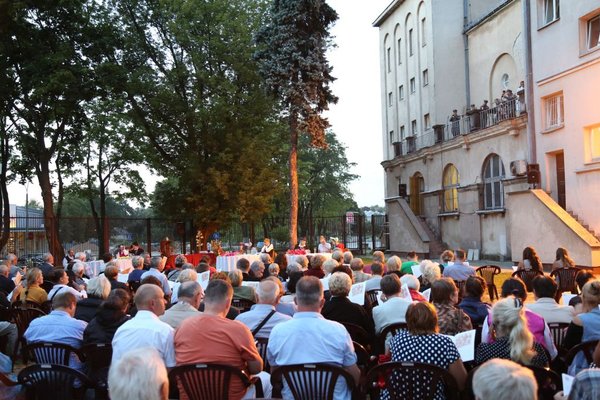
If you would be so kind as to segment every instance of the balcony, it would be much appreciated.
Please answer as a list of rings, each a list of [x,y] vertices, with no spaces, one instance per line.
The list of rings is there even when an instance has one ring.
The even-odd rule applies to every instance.
[[[453,140],[458,137],[482,131],[486,129],[497,125],[504,121],[515,119],[522,115],[525,111],[524,106],[516,97],[515,99],[504,102],[487,110],[475,110],[459,117],[457,121],[449,121],[445,124],[435,125],[432,129],[428,129],[420,135],[406,137],[400,142],[394,142],[394,157],[400,157],[415,153],[422,149]]]

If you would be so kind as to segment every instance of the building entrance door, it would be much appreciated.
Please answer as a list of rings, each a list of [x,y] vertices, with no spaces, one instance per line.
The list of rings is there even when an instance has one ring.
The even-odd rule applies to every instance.
[[[557,192],[558,204],[564,209],[566,209],[566,193],[565,176],[564,153],[562,152],[556,154],[556,176]]]

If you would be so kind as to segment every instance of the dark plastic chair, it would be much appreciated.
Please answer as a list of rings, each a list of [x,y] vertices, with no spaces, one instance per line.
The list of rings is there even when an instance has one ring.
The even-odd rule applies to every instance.
[[[574,358],[579,352],[583,352],[584,355],[588,364],[593,362],[593,354],[596,347],[598,343],[598,340],[594,340],[585,342],[579,344],[570,349],[566,357],[566,363],[568,367],[572,363]]]
[[[69,366],[69,362],[72,354],[75,354],[81,361],[83,357],[79,350],[67,345],[63,344],[47,342],[35,342],[27,345],[26,348],[27,353],[37,364],[49,364]]]
[[[24,338],[24,334],[33,319],[46,315],[43,311],[37,308],[33,308],[17,306],[13,305],[12,314],[14,321],[17,326],[18,334],[18,342],[15,348],[15,354],[17,354],[19,345],[20,345],[22,350],[23,362],[26,363],[28,358],[25,349],[27,343]]]
[[[538,386],[538,400],[554,400],[554,394],[562,389],[562,380],[560,376],[555,372],[551,370],[539,367],[533,366],[524,366],[533,372],[537,382]]]
[[[567,351],[562,345],[564,339],[566,335],[567,329],[569,325],[568,323],[548,323],[548,326],[552,335],[555,344],[559,352],[559,355],[566,355]]]
[[[27,392],[27,400],[33,400],[35,399],[46,400],[83,399],[87,389],[95,386],[88,377],[81,372],[62,365],[46,364],[36,364],[23,369],[18,375],[18,382],[26,388]]]
[[[390,333],[394,336],[401,330],[407,330],[407,323],[395,323],[389,325],[384,328],[378,336],[378,349],[377,349],[379,353],[383,353],[385,350],[385,344],[387,335]]]
[[[268,339],[266,338],[255,338],[256,344],[257,349],[260,355],[263,360],[263,371],[269,372],[270,370],[270,364],[268,363],[267,356]]]
[[[237,308],[240,312],[241,313],[249,310],[252,308],[251,307],[256,303],[249,300],[243,299],[234,298],[233,297],[231,306]]]
[[[353,341],[354,350],[357,357],[357,366],[364,372],[368,371],[376,364],[377,358],[373,356],[359,343]]]
[[[494,301],[494,298],[499,299],[498,291],[494,281],[495,276],[501,274],[501,269],[499,266],[491,265],[486,265],[477,268],[476,272],[485,280],[488,290],[490,301]]]
[[[256,388],[256,397],[259,398],[264,396],[262,385],[260,379],[256,377],[250,378],[245,371],[230,366],[215,364],[204,364],[200,363],[178,366],[172,369],[169,373],[170,386],[184,392],[189,399],[216,400],[229,400],[229,387],[232,379],[239,379],[247,387],[254,384]]]
[[[528,292],[532,292],[533,291],[532,284],[533,279],[538,276],[542,276],[544,275],[542,271],[538,271],[531,269],[533,270],[519,270],[514,272],[511,276],[512,277],[517,277],[521,279],[524,283]]]
[[[81,352],[84,356],[90,379],[96,383],[95,394],[95,399],[108,399],[108,373],[112,357],[112,345],[109,343],[103,343],[99,344],[89,344],[82,347]]]
[[[141,285],[141,281],[139,280],[135,280],[137,281],[129,281],[128,283],[130,288],[133,293],[135,293]]]
[[[555,279],[558,285],[558,289],[556,293],[555,299],[558,303],[563,293],[568,291],[574,294],[578,294],[578,287],[575,279],[577,275],[581,269],[577,267],[572,267],[568,268],[562,268],[552,271],[550,275],[552,277]]]
[[[358,325],[344,322],[342,323],[350,335],[353,341],[360,343],[363,346],[368,349],[370,349],[374,339],[365,329]]]
[[[447,370],[429,364],[408,362],[388,362],[377,366],[369,371],[367,378],[368,387],[371,392],[371,399],[379,398],[379,392],[384,388],[388,390],[390,400],[401,399],[426,400],[432,400],[436,398],[436,393],[439,387],[445,394],[445,398],[449,400],[456,400],[460,399],[460,394],[457,383]],[[399,391],[395,391],[393,384],[398,382]]]
[[[323,400],[334,400],[335,386],[340,379],[344,379],[348,388],[352,393],[355,389],[355,383],[353,377],[344,369],[340,367],[324,364],[295,364],[297,365],[281,366],[276,368],[271,375],[271,382],[273,385],[273,398],[281,398],[281,392],[284,380],[291,393],[293,399],[298,400],[316,399]]]

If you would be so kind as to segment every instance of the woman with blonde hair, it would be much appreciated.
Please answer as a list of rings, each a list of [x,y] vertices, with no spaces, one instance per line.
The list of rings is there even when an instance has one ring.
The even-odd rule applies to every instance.
[[[479,365],[493,358],[508,359],[523,365],[530,365],[544,368],[548,366],[549,360],[543,347],[539,343],[534,342],[534,338],[528,327],[521,299],[511,296],[498,301],[493,308],[493,334],[495,337],[495,341],[491,343],[481,343],[477,348],[475,360],[476,364]]]
[[[422,274],[419,278],[420,282],[421,282],[420,289],[421,292],[431,288],[431,285],[437,280],[441,279],[441,269],[439,264],[430,260],[423,260],[420,265],[421,270]]]
[[[575,262],[570,257],[566,248],[560,247],[556,251],[556,259],[552,266],[552,271],[559,269],[565,268],[570,268],[575,267]]]
[[[392,256],[387,260],[386,265],[386,270],[387,270],[386,274],[390,274],[392,273],[396,274],[399,278],[403,275],[401,272],[402,261],[400,257],[396,256]]]
[[[31,301],[41,305],[48,299],[47,292],[40,286],[43,284],[44,280],[42,272],[39,268],[31,268],[27,271],[26,288],[25,290],[21,292],[19,299],[22,303],[26,303],[26,301]]]

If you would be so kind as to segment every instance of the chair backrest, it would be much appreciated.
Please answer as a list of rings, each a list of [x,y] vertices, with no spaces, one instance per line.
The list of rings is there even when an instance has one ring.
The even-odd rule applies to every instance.
[[[386,339],[388,334],[392,333],[392,336],[396,335],[400,330],[407,330],[407,324],[405,323],[395,323],[387,326],[382,330],[378,337],[378,342],[380,351],[385,349],[385,345]]]
[[[372,357],[370,353],[359,343],[353,341],[354,350],[357,357],[357,364],[364,372],[369,370],[373,363]]]
[[[365,329],[358,325],[344,322],[342,323],[350,335],[353,341],[357,342],[361,344],[366,347],[370,347],[373,341],[373,338]]]
[[[172,369],[169,373],[170,386],[178,388],[180,392],[183,391],[189,399],[218,400],[228,400],[229,396],[229,387],[232,379],[240,379],[245,386],[250,386],[251,382],[245,372],[230,366],[215,364],[200,364],[194,364],[178,366]]]
[[[352,377],[344,368],[326,364],[298,364],[294,365],[282,366],[276,368],[271,375],[271,381],[273,385],[273,398],[281,397],[282,383],[285,382],[294,399],[298,400],[309,399],[330,400],[334,400],[335,388],[337,383],[340,379],[344,379],[349,391],[354,391],[355,385]]]
[[[377,398],[377,392],[384,388],[388,390],[390,400],[401,399],[412,399],[427,400],[437,398],[436,393],[440,392],[445,393],[445,398],[449,400],[461,398],[456,381],[448,371],[436,366],[422,363],[404,362],[389,362],[381,364],[370,370],[367,376],[367,383],[372,391],[371,398]]]
[[[548,326],[552,335],[555,344],[558,349],[562,348],[562,343],[566,335],[567,329],[570,323],[548,323]]]
[[[485,265],[477,268],[476,271],[485,281],[487,285],[494,284],[494,277],[499,274],[501,273],[501,268],[499,266],[491,265]]]
[[[377,296],[378,290],[370,290],[366,292],[366,297],[372,308],[376,306],[378,306],[378,300]]]
[[[32,308],[16,306],[17,307],[13,307],[12,312],[15,324],[17,325],[19,337],[22,337],[29,326],[30,322],[34,319],[46,315],[43,311],[37,308]]]
[[[141,281],[140,280],[136,280],[134,281],[129,281],[128,283],[131,290],[131,291],[135,293],[141,285]]]
[[[583,352],[584,355],[588,364],[593,362],[593,354],[596,347],[598,343],[598,340],[593,340],[585,342],[579,344],[570,349],[567,355],[566,360],[566,364],[570,365],[575,357],[579,352]]]
[[[543,272],[535,270],[531,269],[533,270],[519,270],[514,272],[511,276],[520,278],[525,284],[526,285],[526,289],[529,293],[533,291],[532,284],[533,279],[538,276],[544,276]]]
[[[46,364],[37,364],[24,368],[18,375],[18,382],[27,388],[28,399],[53,400],[58,400],[84,398],[85,389],[93,387],[93,384],[87,376],[81,372],[62,365]]]
[[[107,386],[107,381],[108,371],[111,363],[112,355],[112,347],[111,343],[103,343],[99,344],[88,344],[82,347],[81,352],[85,357],[86,364],[88,368],[88,374],[91,379],[99,384],[103,388]]]
[[[554,394],[560,390],[562,390],[562,380],[559,375],[555,372],[551,370],[539,367],[533,366],[525,366],[533,372],[538,386],[538,400],[551,400],[554,398]]]
[[[251,308],[255,303],[249,300],[236,298],[233,298],[232,301],[231,305],[236,308],[239,309],[240,312],[244,312],[250,310]]]
[[[575,279],[578,273],[581,269],[577,267],[571,267],[569,268],[563,268],[557,269],[551,272],[550,276],[554,278],[557,282],[558,286],[558,292],[570,291],[576,294],[578,293],[578,287]]]
[[[255,338],[256,346],[258,351],[260,355],[263,360],[263,371],[270,371],[270,366],[267,359],[267,355],[268,339],[266,338]]]
[[[69,361],[72,354],[76,354],[81,360],[82,356],[78,350],[70,346],[63,344],[47,342],[35,342],[27,345],[27,353],[39,364],[51,364],[69,366]]]

